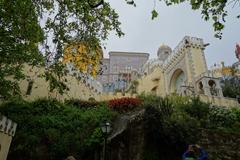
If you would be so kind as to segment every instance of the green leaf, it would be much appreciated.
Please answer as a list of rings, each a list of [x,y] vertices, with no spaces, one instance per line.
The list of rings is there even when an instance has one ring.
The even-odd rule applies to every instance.
[[[151,13],[152,13],[152,20],[158,16],[158,12],[154,9]]]

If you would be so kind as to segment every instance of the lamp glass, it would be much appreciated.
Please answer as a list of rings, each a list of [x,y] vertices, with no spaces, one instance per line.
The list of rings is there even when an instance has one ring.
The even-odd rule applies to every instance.
[[[109,133],[111,128],[110,125],[110,123],[108,122],[103,123],[101,125],[101,129],[103,133]]]

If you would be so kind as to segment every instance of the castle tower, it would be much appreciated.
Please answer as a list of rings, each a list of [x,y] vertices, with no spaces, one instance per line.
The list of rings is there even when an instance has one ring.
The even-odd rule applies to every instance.
[[[164,45],[159,48],[159,52],[158,53],[159,59],[163,60],[163,70],[165,79],[165,83],[167,94],[174,93],[179,93],[183,91],[183,87],[188,90],[192,93],[194,94],[194,92],[195,84],[194,84],[196,77],[197,77],[201,74],[207,71],[207,67],[204,55],[204,50],[205,46],[202,39],[193,37],[185,36],[175,48],[172,52],[170,47]]]

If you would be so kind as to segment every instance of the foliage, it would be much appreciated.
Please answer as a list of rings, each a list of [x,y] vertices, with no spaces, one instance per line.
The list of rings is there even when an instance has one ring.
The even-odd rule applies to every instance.
[[[65,85],[66,79],[62,76],[66,75],[62,71],[64,67],[63,65],[56,63],[54,64],[50,67],[48,69],[43,76],[45,77],[45,80],[49,82],[50,88],[49,86],[49,91],[52,92],[55,90],[59,93],[62,94],[65,92],[63,91],[69,90],[69,89],[66,84]]]
[[[221,81],[222,85],[223,94],[225,97],[236,98],[238,97],[236,96],[240,96],[240,77],[225,77],[224,79],[223,77]]]
[[[28,102],[17,99],[4,103],[0,107],[0,112],[19,124],[18,125],[17,131],[12,143],[9,154],[8,159],[30,160],[31,159],[53,159],[51,160],[63,159],[69,155],[72,155],[78,159],[93,159],[93,152],[98,150],[103,140],[103,136],[99,127],[100,123],[106,120],[112,120],[118,114],[109,108],[112,108],[122,113],[141,106],[145,107],[144,122],[143,120],[146,141],[145,156],[145,160],[156,159],[178,159],[182,155],[188,144],[196,143],[199,138],[200,129],[220,129],[224,131],[240,131],[240,108],[235,108],[231,109],[222,107],[210,106],[202,102],[197,98],[170,96],[164,98],[152,95],[146,95],[142,94],[137,98],[124,98],[113,100],[108,103],[92,101],[88,102],[77,100],[70,100],[63,103],[57,101],[53,99],[42,99],[32,102]]]
[[[152,12],[152,20],[158,16],[158,12],[154,9]]]
[[[238,111],[235,107],[235,109],[225,108],[227,107],[211,106],[210,104],[199,101],[201,100],[197,97],[193,98],[185,97],[179,97],[175,96],[170,98],[172,102],[175,102],[174,106],[174,110],[175,110],[174,114],[179,113],[177,114],[181,113],[182,115],[186,115],[197,120],[197,124],[202,128],[206,128],[211,129],[215,128],[216,129],[235,130],[239,130],[240,128],[238,124],[237,115],[238,115]],[[184,103],[184,99],[186,100]]]
[[[237,118],[235,114],[230,109],[222,107],[212,106],[210,109],[210,114],[209,118],[210,120],[210,124],[214,127],[227,127],[231,128],[234,123],[236,122]]]
[[[132,94],[137,93],[137,88],[139,84],[140,83],[136,80],[135,80],[133,81],[132,81],[127,91],[128,92],[130,92]]]
[[[151,106],[158,106],[162,98],[162,97],[157,96],[152,94],[147,94],[143,93],[138,96],[143,102],[143,103],[142,105],[146,107]]]
[[[233,107],[232,112],[235,116],[236,120],[231,126],[232,127],[231,131],[236,131],[238,134],[240,130],[240,109],[238,108],[234,108]]]
[[[142,94],[140,96],[143,101],[143,104],[146,110],[145,112],[144,119],[145,132],[146,132],[145,138],[147,143],[145,150],[145,160],[158,159],[179,159],[189,144],[194,144],[198,142],[200,137],[200,131],[203,129],[218,130],[231,133],[239,132],[240,128],[240,112],[239,108],[234,108],[232,109],[223,107],[211,106],[208,104],[200,101],[200,99],[196,97],[183,97],[174,95],[170,96],[164,98],[152,95],[146,95]],[[166,112],[165,108],[170,108],[170,112]]]
[[[240,122],[240,108],[233,108],[232,111],[235,115],[238,122]]]
[[[240,1],[238,0],[229,1],[225,0],[219,1],[221,0],[212,0],[208,1],[200,0],[192,0],[188,1],[184,0],[164,0],[164,1],[168,6],[172,5],[181,4],[179,3],[189,2],[193,10],[200,10],[201,12],[202,17],[205,21],[209,21],[209,20],[213,21],[213,25],[212,23],[215,33],[215,37],[221,39],[222,37],[222,31],[224,28],[224,24],[226,21],[225,19],[228,14],[226,10],[227,3],[228,4],[232,4],[233,7],[240,4]],[[158,12],[156,10],[156,0],[154,0],[154,7],[152,11],[152,19],[156,18],[158,16]],[[127,3],[133,5],[137,6],[134,0],[131,0],[132,3]],[[240,14],[236,16],[238,17],[236,18],[240,18]]]
[[[65,81],[61,78],[64,74],[64,67],[61,61],[62,60],[65,46],[71,46],[77,43],[86,43],[89,49],[88,50],[87,55],[93,53],[92,50],[96,50],[108,36],[110,31],[115,31],[118,36],[122,36],[123,34],[120,28],[120,24],[117,13],[113,10],[108,2],[100,1],[99,3],[95,0],[88,1],[78,0],[23,0],[13,0],[15,1],[0,0],[0,32],[1,36],[0,41],[0,54],[1,58],[0,63],[0,96],[5,99],[7,99],[15,95],[20,95],[19,80],[24,79],[26,75],[24,75],[23,68],[24,64],[37,67],[45,65],[46,67],[46,74],[43,75],[50,84],[50,91],[53,91],[56,87],[59,92],[63,92],[66,88]],[[97,54],[92,54],[93,60],[95,56],[94,64],[97,60]],[[95,71],[88,71],[94,75]],[[80,63],[86,63],[83,59]]]
[[[127,98],[122,98],[110,100],[108,103],[108,106],[113,109],[121,113],[129,111],[134,109],[135,108],[140,106],[142,102],[141,101],[139,98],[131,98],[125,97]]]
[[[178,159],[184,151],[186,145],[197,141],[198,137],[198,127],[196,119],[191,117],[186,114],[173,112],[171,115],[166,116],[164,111],[158,108],[162,107],[148,106],[146,109],[144,122],[145,122],[146,137],[148,144],[146,144],[146,157],[144,158],[147,160],[152,158],[147,155],[152,155],[149,153],[156,153],[154,159]]]
[[[43,32],[38,22],[38,16],[35,10],[34,5],[31,0],[22,1],[20,0],[11,1],[1,0],[0,3],[0,36],[1,34],[0,43],[0,98],[6,99],[15,95],[20,95],[20,89],[18,85],[19,80],[24,78],[23,70],[24,64],[35,65],[40,65],[43,59],[43,58],[39,53],[38,47],[38,43],[42,42],[44,38]]]
[[[158,110],[159,110],[162,115],[163,116],[159,116],[161,117],[170,116],[173,112],[173,108],[174,106],[170,99],[168,97],[164,98],[154,95],[150,94],[142,94],[138,97],[143,101],[143,105],[145,108],[150,107],[154,107]]]
[[[90,101],[85,101],[76,99],[72,99],[70,100],[66,100],[65,102],[66,104],[74,106],[80,108],[92,108],[97,107],[100,103],[96,101],[92,101],[88,100]]]
[[[204,128],[206,124],[207,126],[209,114],[210,107],[209,109],[209,104],[205,103],[200,101],[198,97],[196,98],[191,98],[191,100],[187,104],[180,106],[179,107],[190,116],[197,119],[201,124]]]
[[[65,64],[71,62],[78,71],[85,73],[89,73],[95,77],[96,76],[99,69],[100,61],[103,56],[103,53],[101,48],[99,47],[91,51],[89,50],[91,49],[87,44],[82,42],[83,43],[70,44],[70,45],[65,47],[63,60],[63,64]]]
[[[15,137],[13,139],[8,158],[9,160],[13,159],[26,160],[34,159],[37,160],[44,159],[57,160],[66,158],[69,154],[78,159],[93,159],[93,153],[100,145],[103,140],[103,135],[99,128],[100,123],[105,120],[111,120],[114,114],[106,105],[102,104],[95,108],[87,109],[81,109],[52,100],[41,99],[33,102],[17,101],[13,101],[0,105],[0,112],[19,124],[18,125]]]

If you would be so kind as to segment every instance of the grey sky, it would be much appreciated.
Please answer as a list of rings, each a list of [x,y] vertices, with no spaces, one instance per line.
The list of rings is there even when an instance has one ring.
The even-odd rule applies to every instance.
[[[106,43],[105,57],[107,56],[109,51],[122,51],[145,52],[150,53],[151,58],[157,57],[155,56],[159,46],[163,43],[169,45],[173,50],[182,38],[186,35],[203,38],[204,42],[210,44],[205,51],[205,55],[207,60],[208,66],[211,66],[215,63],[219,63],[223,60],[227,66],[237,61],[234,52],[236,43],[240,41],[240,20],[236,18],[237,13],[240,7],[238,6],[232,9],[229,5],[229,15],[226,19],[227,21],[226,26],[223,32],[223,39],[221,40],[214,38],[214,34],[211,22],[206,22],[202,19],[199,11],[193,11],[188,3],[174,6],[167,6],[162,2],[157,1],[156,10],[158,10],[159,15],[157,19],[151,21],[151,12],[154,6],[154,0],[136,0],[137,7],[127,5],[124,0],[108,0],[114,9],[118,12],[122,23],[121,27],[126,36],[119,38],[113,34],[109,35],[109,39]]]

